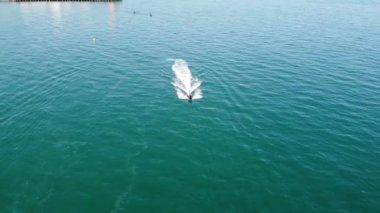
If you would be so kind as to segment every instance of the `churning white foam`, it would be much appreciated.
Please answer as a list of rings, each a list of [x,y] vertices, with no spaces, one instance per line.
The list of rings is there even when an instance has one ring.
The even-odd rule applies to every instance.
[[[202,82],[197,78],[193,76],[190,70],[186,61],[182,59],[176,59],[175,58],[173,66],[172,64],[172,69],[175,75],[175,78],[172,83],[176,91],[177,97],[180,99],[189,99],[190,95],[191,95],[193,100],[196,99],[200,99],[204,96],[202,96],[202,92],[200,87]]]

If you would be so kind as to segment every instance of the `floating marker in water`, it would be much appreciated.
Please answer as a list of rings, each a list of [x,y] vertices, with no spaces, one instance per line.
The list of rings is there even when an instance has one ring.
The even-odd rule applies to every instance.
[[[202,94],[201,88],[200,88],[202,81],[197,78],[193,76],[190,70],[186,61],[181,59],[176,59],[175,58],[173,66],[172,64],[172,69],[175,75],[175,79],[172,83],[176,91],[177,97],[180,99],[186,99],[190,102],[193,100],[200,99],[203,97]]]

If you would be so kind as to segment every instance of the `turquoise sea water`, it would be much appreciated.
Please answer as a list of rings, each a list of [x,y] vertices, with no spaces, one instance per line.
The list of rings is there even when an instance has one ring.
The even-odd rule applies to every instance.
[[[153,0],[125,1],[117,3],[90,3],[76,2],[0,3],[0,212],[380,212],[380,1],[325,1],[271,0],[267,1],[243,0],[234,2],[218,0]],[[202,80],[203,99],[190,103],[177,99],[172,83],[173,75],[170,58],[186,59],[194,75]]]

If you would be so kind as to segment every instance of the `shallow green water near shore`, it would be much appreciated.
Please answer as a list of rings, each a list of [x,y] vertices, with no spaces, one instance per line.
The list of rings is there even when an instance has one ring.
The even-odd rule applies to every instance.
[[[242,1],[231,3],[227,1],[176,1],[172,0],[156,1],[143,0],[112,3],[55,2],[21,3],[0,3],[0,212],[380,212],[380,1],[317,1],[306,3],[299,1]],[[177,98],[171,82],[173,77],[170,58],[181,58],[187,61],[193,73],[201,79],[204,98],[190,104]]]

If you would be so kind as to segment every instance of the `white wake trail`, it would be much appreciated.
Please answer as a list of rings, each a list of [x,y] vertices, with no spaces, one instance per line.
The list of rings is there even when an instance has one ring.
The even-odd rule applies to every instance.
[[[195,99],[200,99],[204,96],[202,96],[202,92],[200,87],[202,83],[202,81],[193,76],[190,70],[186,61],[181,59],[176,59],[175,58],[173,66],[172,64],[172,69],[175,75],[175,78],[172,84],[175,88],[177,96],[180,99],[190,99],[188,100]]]

